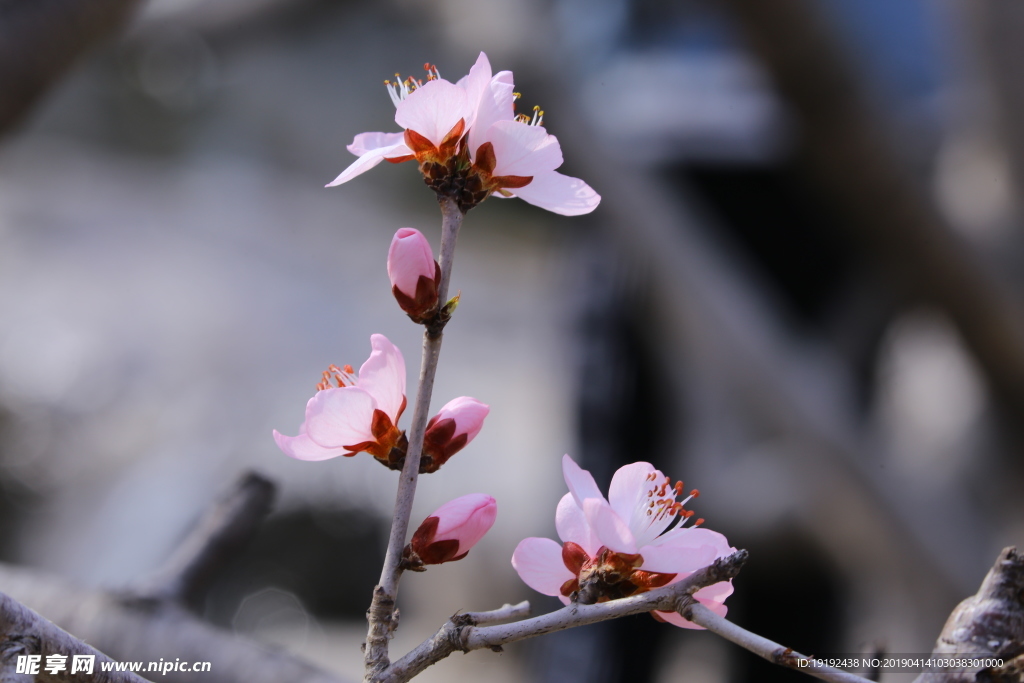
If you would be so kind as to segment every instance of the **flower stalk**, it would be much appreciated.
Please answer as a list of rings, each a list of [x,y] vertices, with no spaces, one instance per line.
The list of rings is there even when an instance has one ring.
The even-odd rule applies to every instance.
[[[389,666],[388,644],[398,619],[394,610],[401,573],[400,565],[406,542],[418,477],[431,397],[440,353],[445,320],[439,316],[425,326],[421,367],[405,462],[399,481],[392,526],[379,584],[375,589],[368,615],[368,631],[364,660],[366,681],[375,680],[375,675]],[[442,214],[442,236],[439,261],[441,276],[438,288],[438,302],[446,302],[450,282],[456,242],[464,216],[452,198],[438,198]]]

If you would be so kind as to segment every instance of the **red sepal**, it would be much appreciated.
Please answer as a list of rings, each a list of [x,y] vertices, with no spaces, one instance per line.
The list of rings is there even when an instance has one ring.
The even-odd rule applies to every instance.
[[[568,570],[573,573],[574,576],[578,576],[585,564],[590,560],[589,556],[581,546],[573,542],[564,542],[562,549],[562,556],[563,562]]]

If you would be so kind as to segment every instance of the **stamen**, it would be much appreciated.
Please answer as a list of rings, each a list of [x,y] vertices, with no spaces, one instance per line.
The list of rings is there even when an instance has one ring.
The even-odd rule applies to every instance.
[[[399,73],[394,73],[395,81],[385,80],[385,84],[393,103],[397,107],[411,93],[420,87],[424,84],[422,80],[418,80],[410,77],[403,80]],[[423,66],[428,71],[427,81],[435,80],[440,78],[439,73],[436,66],[428,63]]]
[[[544,111],[540,109],[540,107],[535,105],[533,109],[533,118],[530,120],[529,125],[537,126],[541,126],[543,123]]]
[[[357,378],[351,365],[345,365],[342,369],[332,363],[324,373],[323,371],[321,380],[317,385],[318,391],[322,391],[332,388],[341,388],[347,386],[353,386],[356,382]],[[334,383],[334,387],[332,387],[332,379]]]

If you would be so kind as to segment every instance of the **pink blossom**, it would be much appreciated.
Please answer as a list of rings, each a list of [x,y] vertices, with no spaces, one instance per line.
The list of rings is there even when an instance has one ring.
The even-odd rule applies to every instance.
[[[374,333],[371,337],[372,352],[356,376],[350,365],[342,369],[333,366],[326,372],[317,392],[307,403],[304,421],[297,436],[285,436],[274,430],[273,435],[277,444],[286,455],[301,460],[323,460],[339,456],[352,456],[365,450],[379,460],[386,461],[395,447],[403,447],[404,434],[397,428],[398,420],[406,406],[405,388],[406,370],[401,351],[382,335]]]
[[[412,228],[402,228],[397,231],[389,248],[387,267],[389,277],[392,284],[392,291],[401,308],[416,322],[423,322],[436,310],[438,299],[438,288],[441,274],[439,266],[433,257],[433,253],[427,240],[420,232]]]
[[[722,534],[695,525],[683,526],[693,513],[682,506],[697,494],[696,490],[680,502],[675,499],[682,494],[682,482],[674,484],[649,463],[639,462],[622,467],[613,475],[608,500],[604,498],[590,474],[564,455],[562,472],[570,492],[561,499],[556,511],[556,528],[562,544],[546,538],[526,538],[518,545],[511,562],[525,583],[541,593],[559,597],[566,605],[572,599],[585,604],[624,597],[683,580],[697,570],[734,551]],[[717,614],[726,615],[724,600],[733,592],[731,582],[721,582],[697,591],[693,596]],[[655,617],[685,628],[700,628],[673,612],[654,612]],[[667,531],[676,519],[682,520],[675,528]]]
[[[423,454],[424,462],[421,466],[421,471],[432,472],[445,463],[449,458],[467,445],[478,434],[489,411],[489,406],[474,398],[462,396],[450,401],[428,422],[424,439]]]
[[[327,186],[339,185],[370,169],[386,159],[394,163],[416,159],[427,184],[440,195],[454,198],[464,213],[492,194],[507,197],[518,196],[529,203],[563,215],[580,215],[595,210],[601,197],[583,181],[555,172],[563,160],[557,139],[542,128],[543,114],[535,107],[532,119],[515,113],[515,98],[512,73],[505,70],[494,75],[486,55],[481,52],[469,74],[453,84],[441,78],[434,65],[428,65],[427,83],[410,79],[387,84],[396,108],[396,123],[405,130],[401,133],[365,133],[358,135],[347,149],[360,157]]]
[[[492,527],[496,518],[497,506],[494,498],[484,494],[469,494],[450,501],[439,508],[420,525],[405,552],[406,563],[435,564],[462,559],[468,552]]]

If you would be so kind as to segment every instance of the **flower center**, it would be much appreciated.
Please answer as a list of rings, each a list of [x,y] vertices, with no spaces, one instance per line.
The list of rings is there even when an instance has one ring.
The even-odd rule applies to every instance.
[[[581,604],[591,604],[617,599],[644,592],[667,584],[675,577],[675,573],[657,573],[639,569],[644,560],[640,554],[626,554],[614,552],[602,546],[592,558],[577,544],[567,541],[563,546],[562,556],[565,566],[574,574],[574,578],[567,581],[560,588],[561,595]]]
[[[387,79],[383,80],[385,85],[393,102],[396,107],[414,91],[429,81],[440,79],[440,75],[436,65],[430,63],[426,63],[422,66],[426,72],[426,80],[409,77],[403,80],[398,72],[395,75],[395,81],[393,82]]]
[[[321,380],[317,385],[318,392],[336,387],[338,388],[355,385],[357,380],[354,369],[351,365],[346,365],[340,368],[332,363],[322,374]]]

